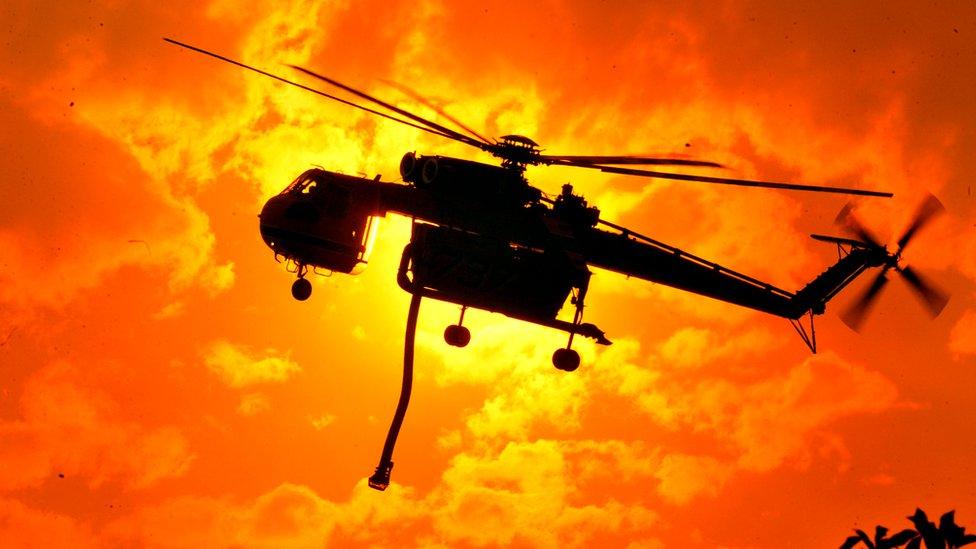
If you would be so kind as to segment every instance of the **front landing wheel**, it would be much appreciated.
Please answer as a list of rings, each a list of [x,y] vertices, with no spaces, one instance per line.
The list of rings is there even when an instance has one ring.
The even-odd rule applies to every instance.
[[[295,279],[291,289],[291,293],[296,300],[303,301],[307,300],[310,296],[312,292],[312,286],[309,280],[304,278]]]

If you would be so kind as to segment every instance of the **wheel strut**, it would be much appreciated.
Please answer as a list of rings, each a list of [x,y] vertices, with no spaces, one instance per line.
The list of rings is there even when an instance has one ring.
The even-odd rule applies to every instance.
[[[312,292],[312,285],[305,277],[308,268],[303,264],[299,263],[297,265],[296,273],[298,278],[293,283],[291,290],[292,295],[296,300],[303,301],[307,300],[310,296]]]
[[[580,295],[575,297],[573,301],[576,306],[572,328],[569,332],[568,340],[566,348],[557,349],[552,356],[552,362],[555,367],[560,370],[570,372],[575,371],[579,366],[581,361],[578,352],[571,348],[575,334],[575,328],[581,324],[583,313],[583,301],[586,291],[585,286],[580,290]]]

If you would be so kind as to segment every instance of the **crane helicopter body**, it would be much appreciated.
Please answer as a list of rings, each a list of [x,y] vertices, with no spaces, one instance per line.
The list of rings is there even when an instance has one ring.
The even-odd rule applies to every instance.
[[[575,336],[588,337],[603,345],[611,344],[601,329],[582,320],[592,267],[661,284],[788,319],[811,351],[817,352],[813,316],[824,313],[827,302],[862,273],[880,267],[880,273],[841,318],[856,330],[886,282],[889,270],[896,270],[916,291],[933,317],[943,309],[949,297],[899,261],[904,246],[943,206],[930,195],[892,252],[877,240],[845,207],[838,219],[855,238],[811,235],[837,246],[840,259],[796,292],[787,291],[600,218],[600,211],[566,184],[553,200],[525,179],[525,167],[535,165],[571,166],[634,176],[741,186],[891,198],[891,192],[737,179],[648,170],[644,166],[718,168],[717,163],[681,158],[632,155],[604,156],[545,156],[534,141],[522,135],[507,135],[495,140],[485,138],[432,105],[435,110],[460,128],[456,130],[416,115],[300,66],[292,68],[372,104],[367,107],[190,45],[166,38],[169,42],[388,119],[478,148],[500,159],[500,166],[445,156],[428,156],[407,152],[399,163],[402,183],[352,176],[317,168],[305,170],[279,194],[268,199],[260,214],[260,234],[277,258],[287,259],[296,275],[291,294],[300,301],[309,298],[312,289],[306,274],[316,269],[348,274],[365,267],[379,219],[393,213],[412,219],[411,237],[403,252],[396,275],[397,284],[412,295],[405,352],[403,390],[379,465],[369,485],[384,490],[392,467],[392,450],[409,398],[413,351],[412,334],[422,296],[460,305],[460,321],[444,330],[447,344],[462,347],[468,344],[471,333],[462,325],[466,308],[482,309],[567,332],[567,346],[554,351],[553,363],[559,370],[574,371],[581,361],[572,344]],[[568,299],[574,309],[571,321],[556,317]]]

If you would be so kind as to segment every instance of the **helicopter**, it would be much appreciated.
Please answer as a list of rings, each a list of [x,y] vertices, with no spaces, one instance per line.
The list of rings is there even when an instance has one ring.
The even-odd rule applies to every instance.
[[[889,198],[894,194],[875,190],[707,176],[646,168],[721,168],[719,163],[685,158],[638,155],[548,155],[529,137],[512,134],[489,140],[413,92],[404,90],[457,126],[457,130],[422,117],[311,70],[293,65],[289,67],[370,104],[360,104],[183,42],[164,37],[166,42],[200,53],[383,118],[479,149],[500,160],[498,165],[457,158],[406,152],[399,163],[400,183],[347,175],[316,167],[303,171],[283,191],[267,200],[259,216],[261,237],[277,258],[286,260],[296,277],[290,290],[295,300],[306,301],[313,291],[307,275],[320,269],[333,273],[354,274],[366,267],[380,218],[394,213],[412,219],[411,236],[401,255],[395,281],[412,296],[407,317],[401,394],[377,469],[369,479],[370,487],[383,491],[390,482],[393,449],[409,402],[412,380],[415,329],[422,297],[460,305],[459,322],[445,327],[445,343],[465,348],[472,336],[463,323],[467,308],[481,309],[568,333],[566,346],[554,350],[552,364],[567,373],[579,369],[581,357],[572,347],[575,336],[589,338],[601,345],[611,344],[604,331],[583,319],[592,267],[650,281],[787,319],[812,353],[817,351],[814,317],[825,312],[827,302],[868,269],[881,269],[873,280],[840,318],[857,331],[894,270],[914,289],[931,315],[938,316],[950,297],[901,261],[902,252],[922,227],[945,208],[930,194],[891,251],[858,221],[848,203],[835,220],[855,238],[813,234],[814,239],[836,245],[839,259],[797,292],[787,291],[601,218],[600,211],[566,183],[553,199],[525,179],[527,166],[569,166],[628,176],[795,191]],[[573,309],[572,320],[556,318],[568,300]]]

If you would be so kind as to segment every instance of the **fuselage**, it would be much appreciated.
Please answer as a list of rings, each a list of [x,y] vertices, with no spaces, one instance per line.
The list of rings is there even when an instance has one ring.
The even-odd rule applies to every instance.
[[[305,171],[281,193],[269,199],[260,215],[261,236],[273,251],[299,265],[350,274],[365,266],[378,219],[392,213],[409,217],[424,228],[416,229],[412,255],[403,267],[426,277],[427,296],[498,312],[536,322],[553,318],[572,290],[585,292],[591,266],[662,284],[795,320],[809,311],[820,314],[827,299],[879,258],[865,250],[857,250],[795,294],[607,222],[610,231],[598,227],[599,213],[567,185],[555,200],[546,200],[514,170],[462,160],[439,157],[416,157],[409,153],[400,167],[406,183],[395,183],[340,174],[317,168]],[[543,294],[549,296],[530,310],[520,306]]]

